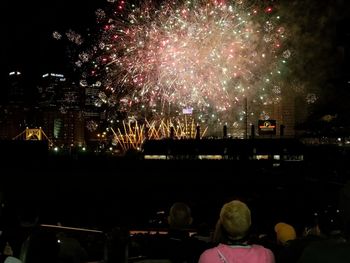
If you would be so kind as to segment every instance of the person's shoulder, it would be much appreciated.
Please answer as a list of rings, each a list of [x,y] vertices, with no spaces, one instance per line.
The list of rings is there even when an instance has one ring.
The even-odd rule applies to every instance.
[[[213,247],[205,250],[204,251],[200,256],[198,262],[199,263],[215,262],[218,260],[216,260],[218,256],[217,249],[217,247]]]
[[[252,248],[258,250],[270,250],[270,249],[262,245],[258,244],[254,244],[250,245],[251,247]]]

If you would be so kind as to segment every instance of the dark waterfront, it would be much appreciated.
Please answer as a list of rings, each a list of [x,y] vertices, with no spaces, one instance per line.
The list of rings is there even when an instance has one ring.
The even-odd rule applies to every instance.
[[[58,155],[39,150],[26,152],[23,147],[19,152],[14,149],[2,154],[2,163],[1,188],[6,205],[16,215],[24,212],[39,213],[41,222],[55,224],[59,222],[63,225],[102,228],[120,224],[127,225],[134,228],[156,226],[151,220],[156,218],[157,211],[166,211],[174,201],[183,201],[191,204],[196,224],[206,221],[214,225],[221,204],[228,200],[239,198],[249,203],[261,227],[287,218],[297,224],[302,215],[309,215],[314,211],[330,205],[338,206],[338,192],[345,184],[349,178],[349,149],[345,147],[329,146],[308,146],[305,150],[303,161],[248,160],[243,161],[231,160],[143,160],[136,156],[120,157],[88,154]]]

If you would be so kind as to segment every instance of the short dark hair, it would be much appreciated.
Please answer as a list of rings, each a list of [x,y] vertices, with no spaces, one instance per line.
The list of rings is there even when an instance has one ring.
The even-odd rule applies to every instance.
[[[170,209],[169,214],[169,221],[170,227],[177,228],[183,228],[188,227],[191,223],[192,219],[191,215],[191,211],[190,207],[186,204],[181,202],[175,202]]]

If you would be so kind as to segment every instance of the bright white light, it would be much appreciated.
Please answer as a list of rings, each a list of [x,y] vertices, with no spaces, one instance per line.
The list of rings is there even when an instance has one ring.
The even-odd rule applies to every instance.
[[[61,78],[64,78],[64,75],[63,74],[51,73],[50,72],[50,76]]]
[[[21,72],[17,71],[12,71],[14,72],[11,72],[10,71],[9,76],[17,75],[21,75]]]

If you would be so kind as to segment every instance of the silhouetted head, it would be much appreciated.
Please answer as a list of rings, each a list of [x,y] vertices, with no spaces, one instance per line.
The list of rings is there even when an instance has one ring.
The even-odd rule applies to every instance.
[[[118,262],[123,263],[128,262],[128,247],[130,234],[128,229],[124,227],[114,227],[111,231],[107,233],[107,239],[105,245],[104,257],[106,262]]]
[[[22,227],[32,227],[36,226],[39,222],[39,213],[38,208],[29,205],[26,207],[21,209],[18,216],[19,222]]]
[[[168,218],[168,222],[171,228],[179,229],[183,229],[189,227],[192,223],[193,220],[191,214],[191,210],[187,204],[179,202],[175,203],[174,203],[170,209],[169,215]]]

